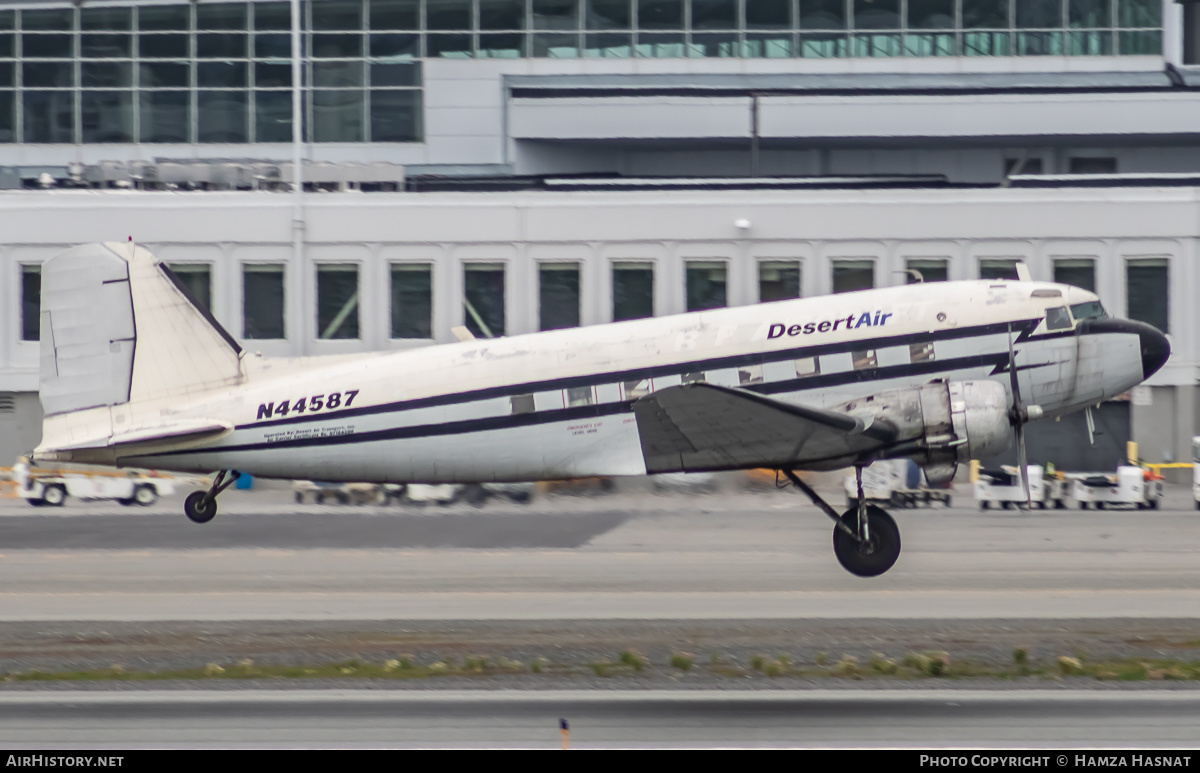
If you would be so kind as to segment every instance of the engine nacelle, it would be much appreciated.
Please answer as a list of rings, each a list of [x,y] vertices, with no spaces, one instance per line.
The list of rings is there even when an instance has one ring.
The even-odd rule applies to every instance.
[[[913,457],[921,466],[930,485],[938,485],[953,479],[958,463],[1005,452],[1010,446],[1013,434],[1009,420],[1007,392],[1000,383],[992,381],[961,381],[947,382],[938,380],[914,388],[890,391],[846,403],[840,409],[855,415],[869,415],[874,420],[888,423],[898,430],[898,444],[888,452],[891,457]]]

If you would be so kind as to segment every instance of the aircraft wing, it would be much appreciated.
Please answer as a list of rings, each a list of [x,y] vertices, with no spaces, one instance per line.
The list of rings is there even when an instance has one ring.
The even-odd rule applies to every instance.
[[[784,403],[752,392],[699,383],[668,387],[635,401],[634,409],[647,471],[653,473],[765,467],[772,468],[801,468],[856,456],[894,442],[897,433],[892,426],[851,415]]]

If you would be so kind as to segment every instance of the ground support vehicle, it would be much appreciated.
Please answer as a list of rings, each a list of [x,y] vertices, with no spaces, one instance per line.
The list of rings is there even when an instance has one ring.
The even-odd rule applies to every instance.
[[[864,469],[862,478],[864,499],[870,504],[887,505],[898,508],[913,508],[923,505],[928,508],[935,502],[940,502],[949,508],[951,504],[951,489],[932,488],[921,484],[920,470],[907,460],[885,460],[875,462]],[[856,507],[858,500],[856,476],[850,475],[844,479],[847,507]]]
[[[168,479],[151,476],[137,476],[119,477],[81,473],[54,473],[50,474],[30,473],[22,486],[18,484],[17,494],[35,506],[62,506],[69,497],[85,500],[115,500],[123,505],[135,505],[148,506],[154,504],[160,496],[169,496],[175,492],[174,482]]]
[[[1200,437],[1193,437],[1192,442],[1193,470],[1193,483],[1192,490],[1196,509],[1200,511]]]
[[[1047,478],[1041,466],[1029,465],[1027,471],[1029,486],[1028,499],[1017,467],[1007,466],[996,469],[981,469],[974,485],[974,495],[982,511],[994,507],[1005,509],[1031,502],[1034,507],[1043,508],[1052,507],[1060,509],[1066,506],[1063,481],[1057,477]]]
[[[1137,466],[1127,465],[1118,467],[1116,473],[1082,473],[1066,474],[1070,487],[1068,501],[1082,510],[1093,506],[1097,509],[1158,509],[1163,492],[1162,476],[1155,476]]]
[[[446,505],[461,501],[476,506],[481,506],[490,498],[504,499],[521,504],[527,503],[532,499],[535,487],[534,483],[484,483],[467,485],[449,484],[434,485],[424,484],[409,484],[402,501],[421,506],[433,504]]]
[[[327,501],[343,504],[364,504],[381,502],[379,488],[375,484],[363,483],[338,483],[307,481],[294,481],[293,490],[296,503],[301,505],[307,499],[317,504],[323,504]]]

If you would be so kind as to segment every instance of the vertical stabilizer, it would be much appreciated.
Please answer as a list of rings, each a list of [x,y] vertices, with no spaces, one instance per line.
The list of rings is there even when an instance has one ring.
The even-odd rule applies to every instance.
[[[44,264],[42,278],[41,402],[47,416],[125,404],[136,406],[170,398],[179,398],[241,383],[240,347],[216,321],[190,298],[171,272],[147,250],[133,244],[109,243],[78,246],[59,255]]]
[[[136,343],[130,401],[134,403],[168,397],[177,397],[241,383],[240,346],[212,317],[192,300],[170,271],[146,249],[135,245],[107,244],[108,248],[120,253],[132,254],[129,260],[130,282],[136,328]]]
[[[135,341],[134,313],[131,297],[128,263],[103,245],[91,244],[73,248],[45,263],[42,269],[40,368],[40,397],[46,416],[126,403],[130,397]]]

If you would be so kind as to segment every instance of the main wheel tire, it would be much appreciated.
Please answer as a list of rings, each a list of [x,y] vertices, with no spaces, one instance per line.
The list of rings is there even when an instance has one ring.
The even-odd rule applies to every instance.
[[[901,551],[901,543],[899,529],[889,514],[881,508],[868,504],[866,513],[870,538],[865,545],[836,526],[833,537],[835,556],[845,569],[856,576],[873,577],[883,574],[894,565]],[[841,522],[854,533],[858,532],[858,509],[850,509],[840,517]]]
[[[157,491],[151,485],[143,485],[136,488],[133,494],[133,499],[138,505],[145,506],[153,505],[158,499]]]
[[[184,512],[188,519],[196,523],[207,523],[215,517],[217,510],[216,500],[205,501],[207,496],[207,492],[194,492],[185,499]]]
[[[46,487],[43,493],[43,501],[45,505],[52,506],[62,506],[67,498],[67,494],[65,488],[60,485],[52,485]]]

